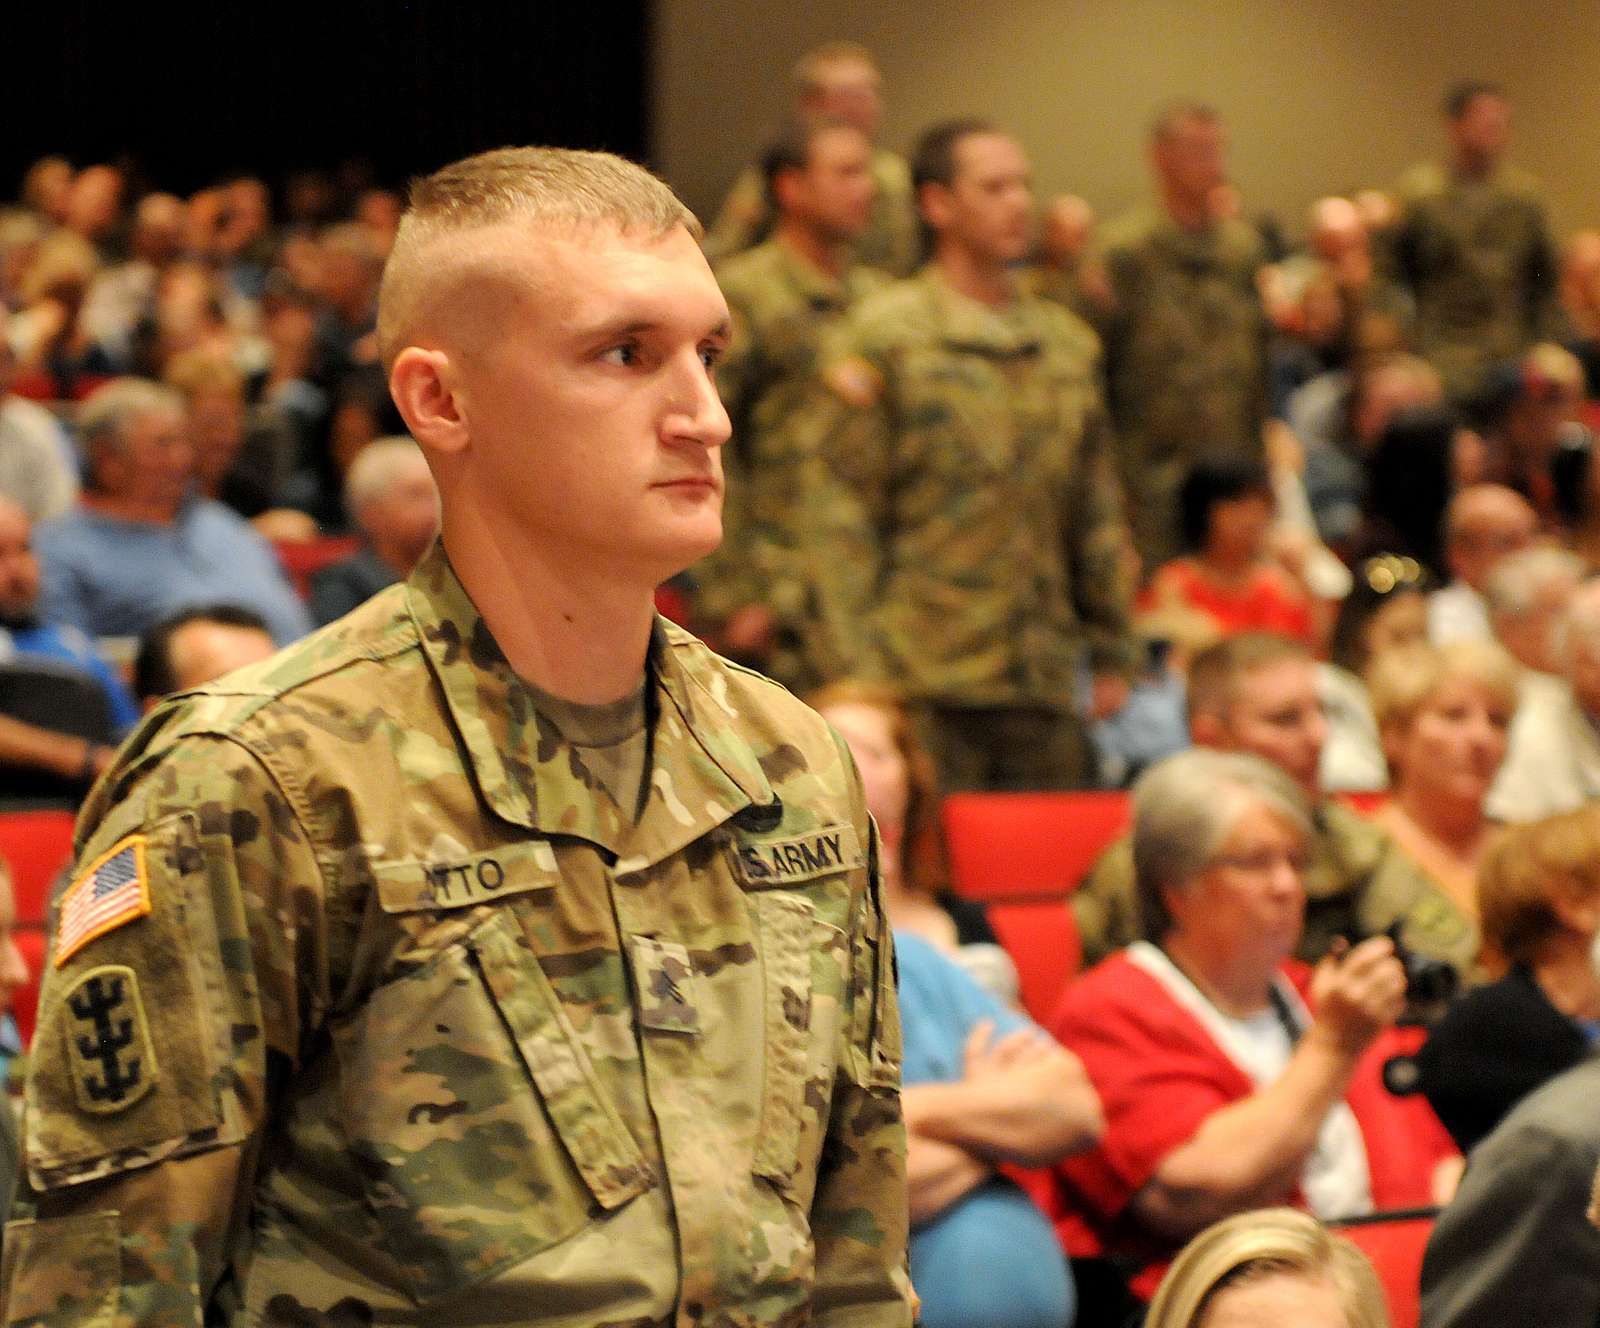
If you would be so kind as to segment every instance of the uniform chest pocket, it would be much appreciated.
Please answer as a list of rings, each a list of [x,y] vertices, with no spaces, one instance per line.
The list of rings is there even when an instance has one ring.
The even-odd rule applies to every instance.
[[[494,1275],[574,1234],[593,1218],[626,1203],[656,1183],[652,1171],[609,1101],[547,978],[503,909],[449,948],[377,989],[360,1015],[333,1033],[341,1073],[341,1108],[348,1141],[402,1281],[421,1304]]]

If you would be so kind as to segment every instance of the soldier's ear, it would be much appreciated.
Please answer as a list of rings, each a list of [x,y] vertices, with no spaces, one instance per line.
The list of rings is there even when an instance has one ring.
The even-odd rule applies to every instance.
[[[397,407],[413,438],[426,450],[448,453],[462,451],[470,440],[458,377],[447,353],[441,350],[411,346],[399,352],[390,371],[390,390]]]
[[[929,181],[922,185],[917,194],[918,211],[925,222],[936,231],[942,230],[949,225],[951,218],[951,192],[948,187],[935,181]]]

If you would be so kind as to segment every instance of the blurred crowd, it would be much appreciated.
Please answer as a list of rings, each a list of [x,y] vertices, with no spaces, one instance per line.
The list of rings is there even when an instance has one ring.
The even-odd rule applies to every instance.
[[[1447,1203],[1424,1269],[1424,1323],[1593,1325],[1600,1310],[1600,1248],[1582,1213],[1600,1128],[1577,1117],[1600,1020],[1600,474],[1600,231],[1553,234],[1536,183],[1511,163],[1511,101],[1497,85],[1465,82],[1443,98],[1438,160],[1315,203],[1304,219],[1260,216],[1230,177],[1223,116],[1197,101],[1165,106],[1147,136],[1151,200],[1103,224],[1083,197],[1035,198],[1026,148],[1000,124],[969,118],[929,127],[906,159],[878,142],[884,89],[869,51],[832,42],[796,66],[793,116],[738,179],[703,239],[733,316],[717,379],[731,420],[723,549],[663,589],[661,605],[726,652],[811,697],[852,747],[880,833],[883,889],[899,942],[915,1276],[928,1326],[1125,1323],[1220,1325],[1265,1321],[1284,1277],[1323,1289],[1329,1325],[1386,1323],[1368,1267],[1285,1203],[1327,1220]],[[185,198],[152,188],[135,167],[43,158],[0,222],[0,676],[0,769],[7,798],[80,795],[150,704],[265,656],[405,576],[436,536],[437,498],[423,454],[400,431],[376,352],[376,294],[403,200],[351,170],[269,183],[238,175]],[[1132,824],[1070,895],[1086,967],[1044,1030],[1021,1012],[1016,968],[979,905],[952,892],[938,837],[943,792],[1132,788]]]

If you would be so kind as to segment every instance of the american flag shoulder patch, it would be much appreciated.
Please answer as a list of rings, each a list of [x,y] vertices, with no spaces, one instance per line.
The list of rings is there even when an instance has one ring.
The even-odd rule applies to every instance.
[[[54,962],[58,968],[93,939],[152,912],[146,866],[146,838],[142,833],[124,837],[93,862],[66,891],[59,906]]]

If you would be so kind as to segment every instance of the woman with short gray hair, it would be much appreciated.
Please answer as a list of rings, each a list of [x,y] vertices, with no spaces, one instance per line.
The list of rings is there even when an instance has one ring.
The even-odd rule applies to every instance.
[[[1147,1298],[1171,1255],[1194,1233],[1233,1213],[1289,1202],[1328,1219],[1433,1201],[1433,1167],[1455,1151],[1435,1118],[1421,1104],[1382,1092],[1369,1051],[1404,1007],[1406,975],[1386,936],[1337,947],[1312,973],[1290,961],[1305,917],[1303,874],[1312,823],[1303,793],[1280,769],[1253,756],[1195,748],[1150,769],[1135,788],[1132,848],[1145,939],[1103,962],[1067,992],[1054,1024],[1057,1037],[1080,1057],[1104,1103],[1107,1127],[1099,1147],[1057,1165],[1063,1240],[1074,1256],[1101,1255],[1142,1265],[1132,1289]]]

